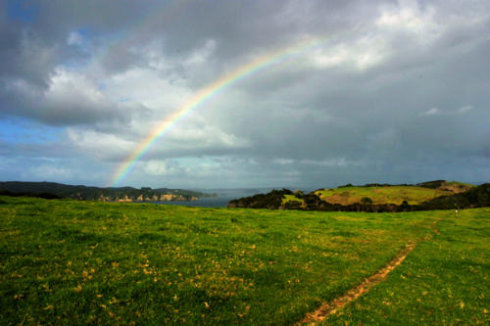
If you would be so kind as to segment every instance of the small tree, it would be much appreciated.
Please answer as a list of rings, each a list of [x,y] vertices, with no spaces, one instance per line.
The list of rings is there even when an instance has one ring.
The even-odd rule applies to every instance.
[[[410,210],[410,206],[406,200],[405,200],[400,204],[402,205],[400,207],[402,211],[408,211]]]
[[[371,198],[367,197],[363,197],[361,200],[361,203],[364,204],[372,204],[373,202]]]

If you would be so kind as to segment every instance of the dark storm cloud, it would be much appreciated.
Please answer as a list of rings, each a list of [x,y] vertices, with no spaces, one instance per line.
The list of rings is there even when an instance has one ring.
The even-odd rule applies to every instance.
[[[45,78],[53,64],[51,54],[48,49],[43,49],[41,40],[33,39],[27,31],[23,30],[22,25],[18,22],[10,23],[7,19],[5,11],[0,12],[0,78],[4,79],[19,78],[25,78],[36,84],[44,84]]]

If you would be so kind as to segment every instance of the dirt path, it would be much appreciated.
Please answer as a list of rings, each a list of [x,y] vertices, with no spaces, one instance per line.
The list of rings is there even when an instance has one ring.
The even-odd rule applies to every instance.
[[[421,240],[409,242],[396,256],[396,257],[380,270],[366,279],[359,285],[351,289],[341,296],[329,302],[323,303],[318,309],[313,312],[309,313],[299,322],[295,325],[302,325],[306,324],[310,325],[314,325],[340,310],[347,304],[355,300],[367,292],[373,287],[383,281],[387,276],[393,270],[404,261],[408,254],[414,250],[416,246]],[[429,228],[437,235],[441,233],[436,229],[436,224],[440,221],[436,220]],[[422,240],[430,240],[433,235],[427,237]]]

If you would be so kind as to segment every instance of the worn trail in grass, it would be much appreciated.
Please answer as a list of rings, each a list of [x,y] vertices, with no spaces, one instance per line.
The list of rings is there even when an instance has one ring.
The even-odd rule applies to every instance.
[[[0,324],[58,324],[111,324],[118,323],[157,324],[250,325],[293,324],[324,302],[339,296],[377,271],[394,257],[407,242],[432,233],[430,226],[435,220],[449,216],[453,212],[423,212],[387,214],[281,211],[195,208],[157,205],[63,201],[1,197],[0,205]],[[486,214],[490,215],[488,210],[475,210]]]
[[[308,324],[313,325],[325,319],[341,310],[345,305],[349,304],[371,290],[371,288],[385,280],[388,274],[401,264],[406,258],[415,248],[420,240],[429,240],[433,237],[428,235],[423,239],[412,240],[398,253],[394,259],[381,269],[366,279],[359,285],[351,289],[341,296],[329,302],[324,303],[313,312],[307,314],[298,324],[299,325]],[[432,223],[430,227],[433,232],[438,235],[441,233],[436,229],[437,220]]]
[[[452,214],[438,223],[434,236],[428,241],[422,241],[400,266],[389,275],[386,280],[375,287],[367,294],[324,320],[325,325],[400,325],[490,325],[490,209],[485,209],[461,211],[457,214]]]
[[[388,274],[404,261],[407,256],[416,246],[416,242],[410,242],[399,252],[395,258],[375,274],[369,277],[359,285],[351,289],[341,296],[329,302],[324,303],[312,313],[308,313],[298,324],[299,325],[307,324],[314,325],[342,309],[346,305],[357,299],[362,295],[366,294],[370,289],[384,280]]]

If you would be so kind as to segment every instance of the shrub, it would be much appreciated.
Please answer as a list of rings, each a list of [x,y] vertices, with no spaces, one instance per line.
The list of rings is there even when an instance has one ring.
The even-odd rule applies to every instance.
[[[367,197],[363,197],[360,202],[363,204],[372,204],[373,202],[371,198]]]

